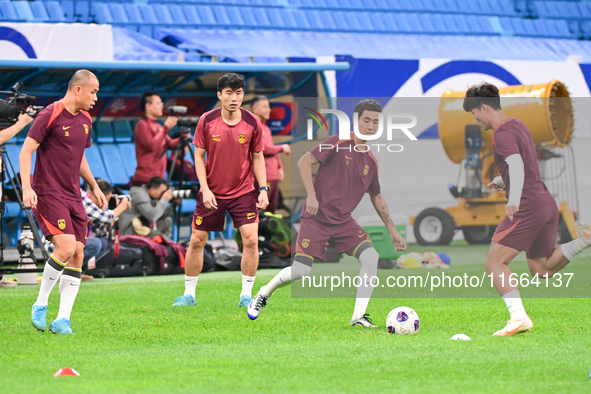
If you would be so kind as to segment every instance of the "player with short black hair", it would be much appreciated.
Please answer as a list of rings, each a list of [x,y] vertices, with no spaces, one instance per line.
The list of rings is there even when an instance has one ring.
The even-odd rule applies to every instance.
[[[209,237],[209,231],[222,231],[227,210],[232,216],[234,227],[239,229],[244,247],[241,264],[243,276],[239,307],[247,306],[252,298],[252,290],[259,262],[258,243],[258,209],[265,209],[268,204],[268,193],[263,152],[262,128],[259,119],[255,115],[241,107],[244,95],[244,77],[230,72],[219,78],[217,95],[221,103],[221,107],[205,113],[200,117],[193,142],[195,146],[195,166],[200,185],[200,190],[192,224],[193,229],[186,257],[185,278],[185,294],[175,300],[174,306],[188,306],[195,305],[195,290],[203,265],[203,249]],[[263,185],[259,190],[255,190],[253,172],[259,185]]]
[[[511,285],[510,277],[512,273],[508,265],[521,251],[525,251],[530,272],[541,278],[546,275],[550,277],[562,269],[579,253],[585,248],[591,245],[591,226],[581,225],[578,230],[578,238],[568,243],[555,247],[559,217],[556,201],[541,179],[537,158],[537,152],[530,132],[526,125],[518,119],[509,117],[501,110],[499,90],[493,84],[486,83],[468,88],[464,101],[464,110],[472,113],[479,126],[486,130],[493,129],[493,155],[500,175],[487,185],[498,190],[505,189],[508,200],[506,207],[506,215],[497,228],[493,237],[486,262],[487,273],[493,274],[493,283],[506,303],[511,316],[505,327],[493,334],[497,336],[505,336],[531,330],[534,325],[524,309],[518,287]]]
[[[83,251],[86,244],[87,228],[87,216],[82,202],[80,190],[80,176],[84,179],[102,211],[107,208],[107,202],[91,172],[84,153],[85,149],[91,146],[92,119],[89,112],[96,102],[99,82],[96,76],[88,70],[77,70],[71,79],[65,97],[61,100],[49,105],[37,115],[22,148],[20,156],[20,169],[23,191],[23,202],[26,208],[31,208],[43,233],[55,246],[55,251],[46,262],[38,298],[32,308],[32,323],[40,331],[46,331],[46,318],[49,294],[61,276],[60,291],[60,306],[57,318],[52,322],[49,328],[55,334],[73,334],[70,325],[70,314],[80,286]],[[32,155],[37,152],[33,184],[30,179]]]
[[[374,289],[369,281],[376,276],[379,256],[367,234],[352,217],[352,213],[367,192],[375,209],[386,226],[396,250],[404,250],[406,246],[404,239],[400,236],[391,219],[387,205],[382,195],[378,175],[378,163],[374,155],[363,148],[355,150],[355,146],[362,146],[366,142],[353,133],[348,140],[339,140],[339,134],[334,134],[325,139],[322,143],[301,157],[298,163],[298,167],[302,181],[307,193],[307,198],[302,210],[300,229],[297,240],[294,260],[292,266],[282,269],[267,285],[262,286],[248,308],[248,317],[253,320],[257,318],[267,301],[276,290],[310,273],[314,259],[324,260],[326,255],[325,246],[327,242],[339,253],[347,253],[361,261],[360,277],[366,281],[358,288],[354,311],[350,323],[353,326],[376,327],[365,312]],[[358,129],[361,134],[370,136],[377,132],[379,125],[379,116],[382,111],[381,107],[375,100],[362,100],[355,108],[361,110],[358,117]],[[315,181],[312,177],[312,167],[320,164]]]

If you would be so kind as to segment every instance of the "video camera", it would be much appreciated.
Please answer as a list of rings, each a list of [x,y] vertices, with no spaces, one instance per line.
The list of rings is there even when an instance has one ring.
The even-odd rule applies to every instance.
[[[12,126],[17,121],[20,114],[26,112],[29,116],[34,117],[45,107],[41,106],[30,106],[36,100],[35,96],[28,95],[20,92],[23,86],[23,83],[19,81],[12,87],[10,91],[0,91],[0,94],[5,94],[6,98],[0,99],[0,130]]]
[[[178,117],[178,115],[187,114],[187,106],[171,106],[166,108],[166,113],[170,116],[177,116],[178,118],[177,126],[179,127],[181,133],[185,133],[193,131],[197,125],[199,118],[197,117]]]

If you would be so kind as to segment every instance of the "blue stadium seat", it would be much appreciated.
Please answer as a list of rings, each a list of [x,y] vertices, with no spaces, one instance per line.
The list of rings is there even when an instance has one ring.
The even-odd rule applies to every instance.
[[[12,2],[2,2],[4,3],[0,3],[0,12],[3,21],[22,21],[22,20],[18,15],[13,6]]]
[[[258,27],[263,27],[267,28],[274,27],[271,22],[269,17],[266,12],[266,8],[262,8],[255,10],[254,15],[257,22]]]
[[[577,3],[577,4],[579,8],[581,18],[586,19],[591,19],[591,3],[589,2],[579,2],[581,3]]]
[[[451,19],[452,24],[453,23],[454,27],[454,31],[455,31],[459,34],[469,34],[473,33],[470,30],[470,29],[466,20],[466,16],[464,15],[450,15]]]
[[[46,1],[44,2],[48,15],[49,13],[50,20],[54,22],[65,22],[67,19],[63,8],[61,4],[57,1]],[[73,13],[73,7],[72,10]]]
[[[197,6],[197,11],[200,17],[202,22],[204,25],[217,26],[218,24],[214,14],[211,6],[199,6],[198,8]]]
[[[335,28],[333,23],[332,29],[331,28],[331,26],[325,26],[324,22],[319,14],[319,10],[307,10],[306,13],[308,19],[310,23],[311,29],[316,31],[323,30],[334,30]],[[257,19],[257,21],[260,26],[260,23]]]
[[[128,121],[115,121],[112,123],[115,135],[115,142],[129,142],[133,140],[133,129]]]
[[[46,22],[51,20],[46,8],[45,2],[30,2],[29,5],[35,19],[37,20]]]
[[[104,3],[93,2],[92,5],[94,16],[97,23],[102,24],[111,24],[114,22],[108,5]],[[78,7],[78,3],[76,3],[76,7]]]
[[[197,10],[197,7],[193,5],[186,5],[188,6],[183,6],[182,9],[189,24],[202,24],[205,22],[203,22],[201,17]]]
[[[85,156],[91,170],[92,174],[95,178],[101,178],[106,180],[110,183],[113,184],[113,183],[109,176],[104,163],[98,147],[96,144],[92,144],[92,146],[85,151]]]
[[[126,24],[130,22],[124,7],[122,4],[110,2],[109,4],[109,8],[111,15],[113,19],[113,23],[120,24]]]
[[[153,9],[151,5],[140,5],[139,8],[142,16],[145,23],[154,24],[158,24],[159,20]]]
[[[229,17],[226,11],[226,7],[224,6],[216,5],[218,6],[212,6],[211,9],[218,25],[225,26],[230,26],[231,22]]]
[[[271,24],[274,28],[279,29],[284,29],[287,27],[283,17],[283,15],[280,9],[274,8],[268,8],[267,11],[268,16]]]
[[[139,8],[138,4],[132,3],[126,3],[122,6],[126,9],[125,10],[130,23],[136,23],[140,24],[145,22],[144,21],[140,11]]]
[[[125,186],[129,183],[131,176],[127,172],[120,151],[115,144],[101,144],[99,148],[106,170],[109,175],[112,185]]]
[[[344,12],[340,11],[334,11],[336,12],[332,12],[332,16],[335,26],[335,30],[341,32],[346,32],[351,31],[351,27],[349,24],[350,20]]]
[[[61,0],[61,2],[59,3],[65,17],[68,21],[74,22],[76,19],[75,20],[74,0]],[[47,9],[51,16],[50,8],[50,7],[46,5]]]
[[[137,167],[137,163],[135,145],[134,143],[120,143],[116,145],[120,152],[123,160],[123,165],[128,175],[133,176]]]
[[[296,28],[300,30],[310,30],[311,26],[306,14],[308,13],[302,10],[294,10],[293,15],[296,24]]]
[[[96,137],[96,141],[99,143],[114,143],[114,135],[112,126],[110,122],[94,122],[93,127],[94,133]]]
[[[230,24],[234,27],[245,27],[246,25],[240,9],[239,7],[232,7],[230,6],[225,8],[228,16],[230,20]],[[252,8],[248,7],[241,7],[244,9],[252,12]]]
[[[76,20],[80,20],[80,21],[85,23],[93,21],[98,21],[96,14],[96,10],[93,8],[91,11],[91,4],[95,5],[91,1],[81,0],[77,0],[74,2],[75,12],[75,16]],[[103,23],[108,23],[107,21]]]
[[[181,6],[174,4],[169,4],[168,7],[172,18],[173,18],[174,22],[180,25],[195,24],[198,22],[196,21],[188,21],[183,11],[183,6]]]
[[[296,12],[299,12],[298,11],[291,9],[284,9],[281,13],[284,22],[284,26],[289,29],[297,29],[299,28],[299,24],[296,18]],[[249,23],[247,22],[245,18],[245,22]]]
[[[38,19],[34,16],[28,1],[16,1],[12,3],[14,8],[19,18],[20,19],[26,21],[38,21]]]
[[[163,24],[170,25],[178,25],[179,23],[173,19],[168,7],[166,5],[162,4],[154,4],[152,6],[155,13],[158,17],[158,21]]]

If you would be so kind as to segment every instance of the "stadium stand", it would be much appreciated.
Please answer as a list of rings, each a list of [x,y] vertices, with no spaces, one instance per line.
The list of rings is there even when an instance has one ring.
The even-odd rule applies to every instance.
[[[56,0],[48,1],[4,1],[0,3],[0,18],[4,21],[35,22],[92,22],[128,28],[154,38],[158,38],[158,29],[166,27],[208,29],[260,29],[302,31],[397,34],[466,35],[489,35],[576,39],[589,38],[588,27],[591,16],[591,3],[583,1],[553,1],[509,0],[490,1],[476,0],[455,0],[447,1],[421,0],[410,2],[402,0],[375,0],[362,2],[329,0],[280,0],[268,2],[238,1],[222,2],[214,0],[186,0],[171,2],[160,0],[150,0],[145,2],[121,1]]]

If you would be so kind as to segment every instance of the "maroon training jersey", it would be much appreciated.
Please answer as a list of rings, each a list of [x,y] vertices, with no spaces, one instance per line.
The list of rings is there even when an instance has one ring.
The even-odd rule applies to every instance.
[[[27,136],[39,141],[40,145],[37,150],[36,162],[33,179],[32,187],[37,195],[50,195],[71,200],[80,201],[80,167],[85,149],[91,146],[91,136],[92,120],[88,112],[82,110],[76,115],[72,115],[65,107],[62,101],[58,101],[49,105],[37,115]]]
[[[526,125],[516,118],[510,118],[498,126],[493,135],[493,147],[494,159],[504,183],[506,186],[506,196],[509,197],[510,189],[509,169],[505,159],[510,156],[518,153],[522,158],[524,165],[524,182],[522,194],[519,207],[521,211],[531,210],[537,207],[549,204],[555,204],[555,200],[541,179],[537,158],[537,154],[531,134]]]
[[[207,179],[208,186],[216,198],[228,199],[237,197],[254,190],[254,179],[252,167],[252,152],[263,152],[264,146],[262,128],[260,121],[255,115],[241,108],[242,118],[236,125],[231,126],[224,122],[221,115],[222,108],[217,108],[202,115],[197,126],[193,142],[195,146],[205,149],[207,153],[206,161]]]
[[[366,192],[376,196],[381,193],[378,175],[378,164],[374,155],[370,152],[358,152],[354,150],[355,144],[352,135],[350,140],[339,140],[337,134],[328,137],[319,145],[309,152],[321,162],[314,183],[314,188],[319,205],[318,213],[313,216],[306,213],[306,204],[304,204],[302,216],[311,218],[327,224],[340,224],[345,222],[351,217],[351,213],[357,206]],[[368,147],[362,146],[358,150],[364,150]]]

